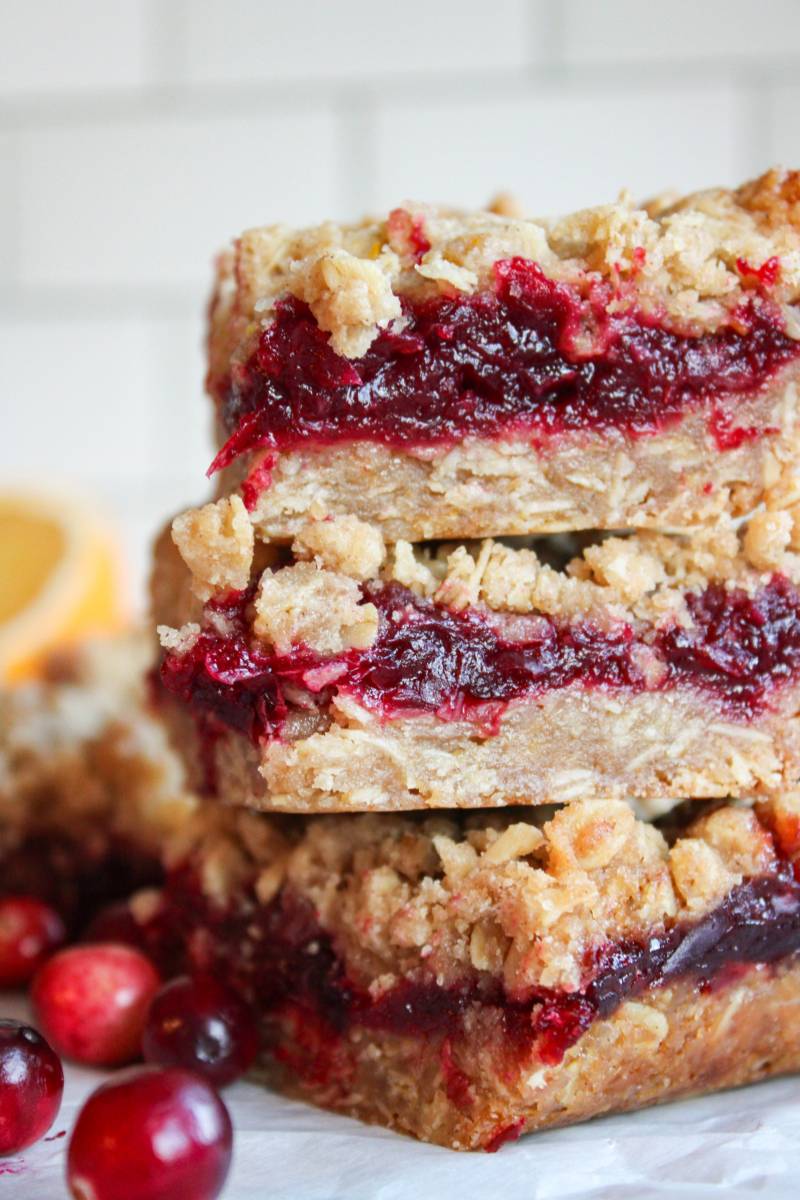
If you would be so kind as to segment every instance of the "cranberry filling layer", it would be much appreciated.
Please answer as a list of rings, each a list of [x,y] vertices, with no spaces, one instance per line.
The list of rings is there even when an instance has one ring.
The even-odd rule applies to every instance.
[[[700,988],[722,987],[748,965],[777,963],[800,951],[800,886],[789,864],[783,862],[775,873],[746,879],[701,920],[655,931],[647,939],[600,946],[586,958],[586,986],[574,993],[536,990],[523,998],[507,996],[498,977],[475,972],[458,985],[444,986],[422,973],[404,979],[376,997],[352,982],[329,934],[321,928],[310,902],[285,889],[267,906],[248,900],[241,915],[212,907],[204,900],[190,872],[176,873],[167,884],[166,908],[194,957],[193,966],[218,970],[238,988],[262,1017],[288,1019],[289,1028],[302,1032],[305,1055],[293,1055],[277,1041],[276,1052],[310,1082],[325,1083],[325,1068],[340,1070],[341,1039],[355,1026],[402,1037],[454,1039],[466,1035],[464,1016],[476,1006],[500,1013],[507,1045],[523,1058],[532,1048],[540,1060],[555,1065],[596,1019],[610,1016],[626,999],[684,979],[693,979]],[[457,1090],[464,1096],[465,1080],[456,1080]]]
[[[279,450],[344,441],[370,441],[407,449],[453,444],[470,435],[493,438],[529,436],[534,445],[568,431],[616,429],[634,437],[652,434],[678,420],[686,409],[704,406],[717,447],[728,450],[766,431],[749,426],[732,428],[730,403],[761,388],[781,367],[800,357],[800,343],[788,337],[780,311],[761,294],[743,302],[719,331],[694,336],[667,328],[659,317],[636,311],[608,312],[608,305],[618,297],[606,285],[592,284],[584,297],[575,287],[550,280],[533,261],[516,258],[495,263],[494,290],[473,295],[404,302],[402,331],[382,330],[362,359],[350,360],[337,356],[306,305],[292,298],[281,301],[247,363],[236,365],[220,390],[221,416],[229,438],[210,470],[228,466],[241,453],[263,446]]]
[[[444,609],[396,584],[367,587],[366,596],[380,609],[379,633],[371,648],[324,660],[304,646],[287,656],[276,655],[250,636],[247,619],[248,595],[240,596],[224,609],[234,632],[228,637],[204,631],[186,654],[166,653],[161,668],[162,684],[192,710],[206,736],[228,727],[258,742],[279,735],[300,691],[307,707],[326,708],[334,689],[352,696],[381,718],[434,714],[443,720],[472,719],[490,733],[496,732],[501,715],[511,703],[571,685],[638,692],[689,686],[700,689],[732,716],[747,720],[767,706],[774,690],[797,676],[800,666],[800,594],[784,576],[776,575],[754,595],[718,584],[686,597],[694,622],[689,630],[675,624],[637,634],[629,624],[604,629],[588,621],[568,623],[542,616],[532,620],[527,638],[510,640],[481,613]]]

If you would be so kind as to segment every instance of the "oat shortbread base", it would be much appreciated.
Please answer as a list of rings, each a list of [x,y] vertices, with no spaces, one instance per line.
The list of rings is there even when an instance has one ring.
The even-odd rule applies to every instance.
[[[548,1071],[532,1071],[528,1079],[506,1087],[481,1072],[473,1092],[475,1115],[461,1115],[447,1099],[441,1066],[427,1047],[421,1058],[419,1044],[387,1035],[371,1037],[351,1046],[346,1066],[352,1073],[352,1093],[344,1098],[300,1082],[289,1070],[268,1057],[260,1068],[262,1081],[297,1098],[455,1150],[494,1150],[524,1134],[736,1087],[800,1070],[800,966],[792,965],[765,974],[754,967],[743,980],[726,988],[724,996],[701,993],[695,986],[682,984],[661,990],[645,1003],[630,1002],[590,1030],[562,1066]],[[468,1053],[469,1060],[485,1070],[493,1055],[490,1047],[487,1055]]]
[[[136,635],[91,643],[51,659],[47,677],[0,693],[0,891],[40,892],[65,909],[65,916],[83,919],[97,904],[159,878],[162,841],[189,817],[195,806],[178,757],[171,752],[162,725],[146,712],[145,677],[152,652],[145,637]]]
[[[433,716],[384,723],[356,704],[336,703],[328,730],[295,741],[256,747],[237,734],[221,733],[212,747],[216,792],[226,803],[258,809],[300,813],[416,810],[422,808],[485,808],[522,803],[540,805],[604,795],[623,798],[635,794],[650,816],[666,811],[691,790],[699,798],[754,795],[793,785],[800,762],[800,722],[794,704],[759,721],[756,730],[723,719],[698,695],[606,697],[576,687],[507,713],[496,736],[484,737],[468,722],[440,722]],[[203,788],[208,758],[183,710],[168,699],[161,707],[174,744],[183,756],[195,786]]]
[[[171,874],[163,903],[180,925],[190,958],[222,970],[257,1008],[265,1041],[263,1077],[294,1096],[455,1149],[494,1149],[522,1133],[765,1078],[800,1067],[800,893],[790,867],[798,852],[798,798],[788,793],[752,809],[693,806],[668,839],[620,802],[595,800],[569,805],[542,821],[518,812],[475,816],[278,818],[205,806],[167,849]],[[756,946],[747,941],[756,925],[762,935]]]
[[[166,721],[198,787],[212,774],[219,794],[230,804],[298,812],[501,806],[514,803],[547,804],[601,795],[638,797],[656,814],[688,794],[700,798],[755,795],[794,785],[800,763],[800,724],[796,684],[786,678],[759,711],[744,715],[727,710],[723,699],[690,684],[639,690],[583,686],[581,680],[510,703],[486,725],[466,715],[443,718],[435,712],[385,713],[336,685],[324,693],[302,690],[294,677],[288,713],[278,735],[252,740],[238,728],[215,726],[212,738],[202,735],[184,700],[166,694],[162,702]],[[397,581],[445,612],[471,610],[522,634],[529,619],[588,620],[599,628],[657,629],[666,621],[693,627],[685,599],[717,580],[751,593],[768,583],[774,570],[799,579],[793,520],[787,512],[760,514],[739,534],[726,527],[690,539],[644,534],[587,545],[566,567],[546,563],[547,543],[520,550],[498,543],[440,548],[433,555],[403,542],[386,550],[375,530],[352,518],[312,523],[297,535],[293,558],[277,557],[262,571],[255,563],[252,545],[244,546],[233,576],[229,536],[221,538],[227,554],[219,553],[220,502],[176,520],[173,533],[185,563],[165,536],[159,544],[152,596],[167,653],[178,664],[208,628],[225,635],[221,582],[254,588],[250,613],[252,645],[291,657],[296,646],[314,647],[322,665],[368,647],[383,627],[359,580]]]

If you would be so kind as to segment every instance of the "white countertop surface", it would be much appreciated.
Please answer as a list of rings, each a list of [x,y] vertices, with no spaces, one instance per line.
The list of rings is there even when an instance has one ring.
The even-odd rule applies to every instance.
[[[254,1085],[239,1083],[223,1092],[235,1127],[234,1163],[221,1200],[478,1200],[647,1200],[669,1196],[695,1200],[711,1197],[737,1200],[758,1195],[774,1200],[796,1200],[800,1194],[800,1078],[772,1081],[755,1087],[528,1137],[493,1154],[456,1154],[283,1099]],[[67,1193],[63,1179],[65,1150],[72,1121],[85,1096],[106,1076],[101,1073],[67,1065],[63,1106],[49,1136],[23,1155],[0,1161],[0,1197],[16,1200],[65,1200]],[[21,998],[0,996],[0,1015],[26,1019],[27,1010]]]

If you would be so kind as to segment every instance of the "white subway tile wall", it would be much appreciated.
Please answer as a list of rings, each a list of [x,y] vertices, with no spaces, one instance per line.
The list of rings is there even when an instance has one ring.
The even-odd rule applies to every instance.
[[[39,0],[35,6],[0,0],[0,348],[3,382],[0,481],[19,480],[93,493],[119,521],[128,548],[135,594],[142,598],[148,540],[170,512],[207,494],[210,413],[202,393],[204,312],[212,258],[227,239],[248,224],[281,219],[296,223],[358,214],[412,197],[478,205],[500,188],[515,191],[531,212],[549,212],[611,199],[623,185],[636,193],[735,182],[777,161],[800,166],[800,134],[795,116],[800,94],[800,4],[793,0],[677,0],[659,6],[624,0],[407,0],[400,6],[357,0]]]
[[[800,52],[800,28],[796,0],[681,0],[672,0],[658,9],[640,0],[570,0],[563,5],[566,60],[575,63],[655,62],[681,60],[712,60],[723,56],[753,62],[769,57],[784,57]]]
[[[194,19],[187,21],[181,78],[188,83],[207,84],[331,81],[348,82],[425,75],[435,78],[471,71],[526,69],[533,56],[542,61],[540,38],[527,36],[529,20],[534,34],[543,7],[520,0],[493,0],[490,15],[483,5],[463,0],[403,0],[403,4],[333,3],[328,0],[297,0],[264,4],[264,0],[210,0],[189,6]]]
[[[4,1],[0,9],[0,95],[11,99],[43,95],[53,98],[64,92],[83,93],[100,89],[114,90],[141,87],[147,83],[150,28],[149,6],[138,0],[37,0],[36,4],[10,3]]]
[[[624,183],[642,196],[669,186],[691,189],[713,181],[737,179],[741,161],[741,130],[747,104],[732,84],[687,84],[680,89],[642,84],[634,94],[617,78],[601,89],[576,80],[572,86],[549,85],[522,89],[506,98],[497,98],[488,87],[460,99],[400,100],[382,106],[376,118],[375,204],[394,205],[406,197],[449,200],[455,177],[460,201],[474,205],[486,204],[497,185],[511,186],[537,212],[549,213],[614,200]],[[687,154],[687,136],[697,121],[701,113],[704,138],[703,153]]]
[[[800,83],[795,85],[776,86],[770,89],[768,100],[768,107],[765,117],[766,132],[765,143],[770,161],[797,161],[800,156],[800,134],[798,130],[798,111],[800,111]]]
[[[228,116],[152,114],[26,130],[20,149],[19,186],[24,198],[19,218],[18,283],[23,287],[191,287],[202,295],[217,248],[249,224],[279,220],[289,211],[303,223],[320,220],[338,205],[336,182],[335,119],[328,110],[256,115],[244,112]],[[308,157],[300,170],[299,149]]]

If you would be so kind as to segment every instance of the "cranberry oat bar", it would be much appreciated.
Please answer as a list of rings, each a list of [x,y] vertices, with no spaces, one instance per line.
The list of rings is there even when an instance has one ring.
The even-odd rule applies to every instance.
[[[182,559],[166,535],[161,540],[154,580],[154,609],[162,625],[161,704],[197,782],[230,803],[297,812],[465,807],[550,803],[596,796],[637,796],[656,812],[683,797],[744,796],[793,785],[800,768],[800,558],[788,548],[794,536],[789,513],[760,513],[740,532],[728,526],[682,538],[646,532],[589,543],[570,561],[559,563],[552,538],[520,548],[493,541],[422,548],[402,542],[386,548],[376,529],[350,517],[314,522],[299,532],[291,549],[257,544],[241,500],[232,496],[177,518],[172,529]]]
[[[262,1025],[264,1078],[295,1096],[453,1148],[491,1150],[527,1131],[752,1081],[800,1067],[800,885],[798,878],[800,799],[789,793],[748,808],[687,805],[667,837],[618,801],[588,800],[565,806],[543,822],[528,810],[498,813],[334,816],[307,818],[255,814],[207,803],[168,847],[168,879],[156,920],[186,952],[190,966],[219,971],[254,1005]]]
[[[160,855],[164,838],[189,817],[195,803],[185,788],[182,769],[169,747],[161,726],[145,712],[144,678],[149,655],[145,638],[120,638],[85,646],[50,662],[50,677],[0,692],[0,893],[36,894],[52,903],[78,928],[98,906],[161,879]]]
[[[291,539],[308,519],[349,513],[380,526],[387,540],[478,537],[599,528],[683,528],[751,510],[769,493],[784,503],[797,499],[792,467],[798,453],[796,384],[800,365],[800,173],[773,171],[735,191],[713,190],[640,208],[626,200],[552,221],[533,221],[491,212],[464,214],[415,206],[396,209],[386,218],[345,227],[331,223],[299,231],[280,226],[249,230],[222,259],[211,315],[209,389],[215,402],[221,449],[212,469],[223,469],[221,495],[238,489],[264,538]]]

